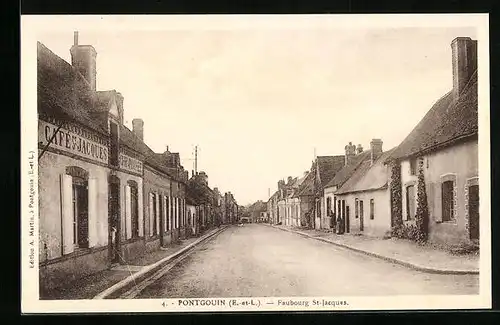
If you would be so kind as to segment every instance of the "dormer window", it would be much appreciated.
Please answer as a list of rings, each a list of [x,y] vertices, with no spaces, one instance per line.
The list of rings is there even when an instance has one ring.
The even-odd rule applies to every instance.
[[[110,164],[114,166],[118,166],[119,164],[119,135],[118,124],[110,120]]]

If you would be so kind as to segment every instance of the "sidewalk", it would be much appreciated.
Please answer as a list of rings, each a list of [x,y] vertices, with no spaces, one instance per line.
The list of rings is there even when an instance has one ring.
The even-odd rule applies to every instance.
[[[443,274],[479,274],[479,254],[453,255],[447,251],[441,250],[428,246],[421,246],[412,242],[395,238],[387,239],[376,238],[365,236],[345,234],[341,235],[323,231],[306,229],[300,229],[283,226],[272,226],[279,229],[299,234],[303,236],[326,242],[361,253],[379,258],[417,270],[425,272]]]
[[[178,244],[173,244],[166,248],[159,249],[142,256],[140,256],[130,261],[128,265],[119,265],[110,269],[99,272],[73,282],[66,287],[51,291],[50,294],[41,295],[41,300],[65,300],[88,299],[92,299],[98,294],[137,273],[148,268],[169,256],[177,253],[198,241],[210,236],[221,229],[216,228],[208,231],[201,236],[182,240]]]

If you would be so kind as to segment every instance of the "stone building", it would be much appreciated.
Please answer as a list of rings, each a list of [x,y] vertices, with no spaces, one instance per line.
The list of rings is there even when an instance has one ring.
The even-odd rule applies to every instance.
[[[142,201],[144,159],[143,144],[139,144],[130,137],[131,131],[123,125],[124,99],[118,91],[96,91],[96,50],[90,45],[78,44],[78,34],[75,32],[75,41],[70,50],[72,61],[70,65],[39,42],[37,48],[38,98],[39,186],[40,247],[39,252],[40,280],[41,292],[48,290],[83,276],[106,269],[115,263],[123,263],[130,255],[139,254],[144,235],[144,219]]]
[[[477,42],[467,37],[458,37],[451,42],[453,88],[436,102],[412,131],[394,151],[386,161],[399,166],[400,170],[402,206],[402,217],[405,224],[414,224],[417,207],[417,194],[419,166],[422,166],[429,214],[429,241],[441,245],[450,246],[479,243],[479,181],[478,158],[478,100],[477,77]]]

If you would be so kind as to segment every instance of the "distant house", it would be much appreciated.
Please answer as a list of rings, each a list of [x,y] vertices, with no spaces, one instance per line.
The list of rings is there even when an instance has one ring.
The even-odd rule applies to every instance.
[[[394,151],[387,160],[395,164],[400,168],[402,217],[405,224],[410,224],[414,222],[417,207],[417,191],[419,167],[422,165],[429,213],[429,240],[437,244],[454,245],[465,243],[479,243],[479,192],[478,169],[478,110],[477,77],[477,41],[462,36],[452,41],[453,89],[437,101],[413,130]]]
[[[300,208],[299,211],[300,215],[299,218],[300,222],[300,226],[309,228],[313,227],[314,208],[315,196],[314,187],[315,173],[315,168],[308,172],[298,188],[295,192],[294,197],[298,199]]]
[[[292,178],[294,177],[289,176],[286,183],[282,182],[278,183],[279,189],[281,194],[278,203],[279,214],[284,225],[290,226],[297,227],[301,225],[300,220],[300,201],[296,194],[301,184],[305,178],[305,173],[304,176]]]
[[[363,151],[362,145],[354,146],[351,141],[349,144],[345,146],[345,154],[342,168],[336,172],[335,176],[324,186],[324,203],[326,211],[323,224],[323,229],[336,228],[336,221],[338,216],[342,214],[343,207],[337,203],[338,199],[335,194],[338,189],[350,178],[363,162],[369,160],[371,156],[371,151]],[[350,211],[350,207],[348,206],[344,209],[346,209],[344,222],[347,224],[346,231],[349,231]],[[371,143],[377,145],[379,140]]]
[[[341,229],[351,233],[361,233],[369,235],[381,237],[387,234],[391,230],[390,199],[390,192],[388,187],[389,181],[389,172],[388,167],[385,163],[385,160],[393,150],[383,152],[381,140],[375,144],[372,140],[372,148],[369,152],[368,159],[362,159],[358,166],[347,181],[335,192],[335,196],[338,208],[337,216],[340,215],[344,223]],[[374,147],[380,150],[374,150],[373,147]]]
[[[279,222],[278,207],[278,199],[279,193],[277,190],[269,199],[267,203],[267,211],[269,219],[269,222],[273,224],[278,224]]]
[[[324,190],[326,185],[331,181],[339,170],[344,166],[345,158],[342,154],[338,156],[318,156],[316,159],[314,164],[315,168],[314,191],[313,227],[316,229],[325,228],[329,227],[329,221],[327,215],[327,210]]]

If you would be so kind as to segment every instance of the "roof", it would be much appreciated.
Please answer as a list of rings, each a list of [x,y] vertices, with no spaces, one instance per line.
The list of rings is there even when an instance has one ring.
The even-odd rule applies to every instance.
[[[187,186],[186,193],[194,205],[208,204],[213,202],[213,191],[209,187],[202,183],[192,178],[188,181]]]
[[[93,92],[84,77],[67,62],[52,52],[43,43],[37,42],[37,56],[38,114],[47,116],[66,121],[75,121],[107,137],[109,131],[103,126],[107,123],[100,122],[102,114],[107,112],[108,106],[113,97],[119,94],[114,90]],[[120,143],[144,156],[145,163],[166,174],[171,177],[177,176],[166,168],[162,161],[156,158],[154,152],[126,126],[120,124]]]
[[[367,150],[353,157],[348,163],[348,164],[341,168],[331,180],[327,183],[325,187],[330,187],[342,185],[346,181],[349,179],[359,166],[363,162],[371,159],[371,150]]]
[[[345,164],[345,155],[339,155],[337,156],[317,156],[317,164],[319,172],[319,175],[321,183],[321,187],[324,188],[328,183]]]
[[[314,195],[314,183],[315,175],[313,172],[309,172],[301,183],[301,184],[297,190],[298,191],[295,191],[294,197],[306,196],[310,196]]]
[[[89,85],[80,73],[67,62],[55,54],[38,41],[37,46],[37,78],[38,114],[48,116],[55,117],[61,120],[76,121],[92,130],[107,135],[107,130],[103,128],[102,124],[96,122],[91,110],[94,99]]]
[[[433,150],[446,145],[450,145],[460,139],[472,136],[477,136],[478,128],[478,116],[477,69],[473,74],[468,84],[458,99],[454,99],[451,91],[437,101],[423,118],[403,141],[394,151],[388,159],[398,159],[412,156],[424,151]]]
[[[372,164],[370,159],[363,160],[358,166],[358,168],[354,171],[352,175],[334,194],[345,194],[355,192],[380,189],[385,187],[388,182],[388,176],[387,168],[385,164],[385,161],[394,150],[395,148],[385,152]]]

